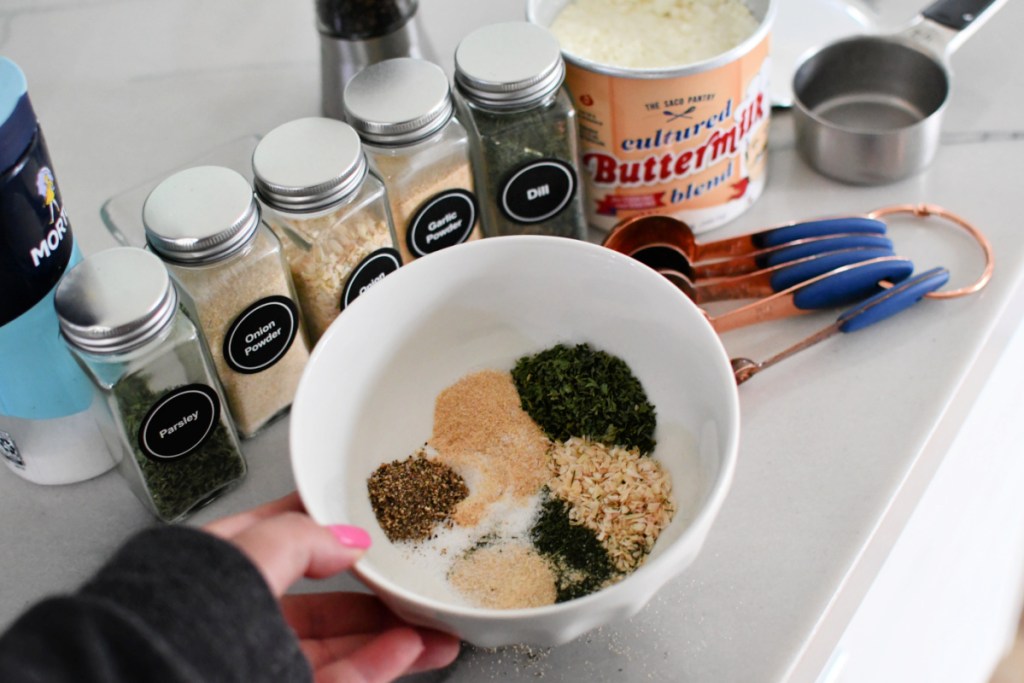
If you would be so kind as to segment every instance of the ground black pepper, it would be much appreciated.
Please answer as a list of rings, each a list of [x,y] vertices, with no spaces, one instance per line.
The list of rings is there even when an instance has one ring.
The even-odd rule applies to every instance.
[[[370,477],[367,483],[371,504],[378,522],[391,542],[423,540],[430,538],[436,526],[449,521],[455,506],[467,496],[469,491],[462,477],[445,464],[429,459],[420,452],[403,459],[380,465]]]
[[[316,0],[315,4],[319,30],[335,37],[347,40],[356,40],[377,38],[388,34],[398,29],[415,13],[417,6],[416,0]]]
[[[607,551],[598,539],[594,531],[582,525],[573,523],[570,518],[570,505],[563,500],[545,493],[538,516],[531,530],[531,539],[538,552],[550,562],[554,571],[556,583],[556,602],[563,602],[593,593],[605,585],[616,573]]]
[[[648,400],[642,385],[622,359],[584,344],[572,346],[560,344],[534,355],[520,358],[515,364],[512,375],[524,409],[552,440],[564,441],[572,437],[585,437],[609,446],[635,447],[647,455],[655,448],[656,410]]]

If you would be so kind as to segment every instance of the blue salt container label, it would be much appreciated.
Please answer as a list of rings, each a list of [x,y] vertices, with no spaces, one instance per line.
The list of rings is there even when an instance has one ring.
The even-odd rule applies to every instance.
[[[89,381],[59,337],[59,326],[53,304],[54,291],[60,279],[80,258],[41,131],[36,129],[26,150],[0,177],[0,343],[0,414],[25,419],[46,419],[70,415],[87,409],[91,403],[92,389]],[[24,113],[19,105],[4,123],[9,124]]]
[[[55,286],[33,306],[16,319],[0,327],[0,414],[25,419],[48,419],[66,416],[89,409],[92,398],[93,386],[59,337],[59,328],[53,302]],[[73,244],[67,265],[68,269],[82,259],[77,246]]]

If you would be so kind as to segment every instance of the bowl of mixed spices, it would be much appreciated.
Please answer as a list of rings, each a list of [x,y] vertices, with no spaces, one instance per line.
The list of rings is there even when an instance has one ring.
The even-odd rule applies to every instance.
[[[298,388],[291,419],[290,448],[296,484],[309,513],[322,524],[358,524],[369,531],[374,544],[355,568],[356,575],[405,620],[450,632],[481,647],[517,644],[556,646],[604,624],[638,613],[662,585],[683,573],[697,555],[729,488],[736,458],[739,427],[738,397],[728,357],[703,313],[663,277],[633,259],[595,244],[559,237],[510,235],[458,245],[406,265],[365,293],[333,323],[315,349]]]

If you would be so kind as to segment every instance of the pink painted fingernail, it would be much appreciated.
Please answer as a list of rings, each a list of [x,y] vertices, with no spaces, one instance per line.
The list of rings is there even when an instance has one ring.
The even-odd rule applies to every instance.
[[[371,543],[371,538],[367,531],[357,526],[343,525],[329,525],[328,528],[338,541],[344,546],[356,549],[366,549],[370,547]]]

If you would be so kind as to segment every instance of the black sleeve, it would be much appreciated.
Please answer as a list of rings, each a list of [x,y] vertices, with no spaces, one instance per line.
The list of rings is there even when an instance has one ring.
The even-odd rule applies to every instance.
[[[166,526],[143,531],[126,543],[98,573],[74,595],[46,599],[21,616],[0,639],[0,681],[7,683],[35,682],[56,683],[184,682],[235,681],[242,683],[312,681],[312,674],[295,637],[258,570],[232,545],[203,532],[183,526]]]

